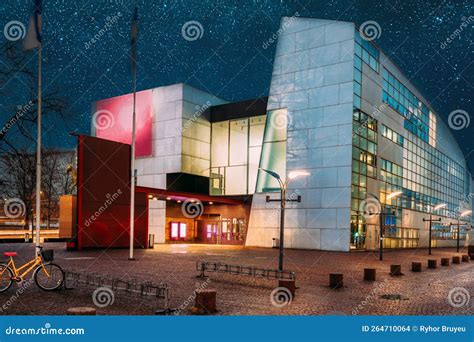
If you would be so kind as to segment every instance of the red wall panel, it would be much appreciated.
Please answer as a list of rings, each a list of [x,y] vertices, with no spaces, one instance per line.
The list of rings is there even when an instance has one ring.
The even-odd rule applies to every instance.
[[[78,210],[77,249],[88,248],[129,247],[130,193],[130,146],[125,144],[87,136],[80,136],[78,148]],[[135,247],[146,247],[148,231],[148,201],[146,193],[136,193],[135,212]]]
[[[133,98],[133,94],[128,94],[121,96],[97,101],[93,121],[95,128],[97,137],[113,141],[131,144],[132,130]],[[152,156],[152,133],[153,111],[153,95],[152,90],[144,90],[146,91],[137,92],[136,105],[136,157],[147,156]]]

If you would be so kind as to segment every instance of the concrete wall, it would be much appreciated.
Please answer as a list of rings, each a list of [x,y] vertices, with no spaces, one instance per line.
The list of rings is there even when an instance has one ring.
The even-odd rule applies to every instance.
[[[152,134],[153,152],[151,157],[136,158],[137,180],[138,185],[154,188],[166,189],[166,174],[180,172],[198,175],[208,175],[210,164],[210,124],[204,114],[207,107],[224,103],[225,101],[200,90],[184,84],[176,84],[168,86],[160,87],[153,89],[153,106],[154,110]],[[149,233],[155,234],[155,243],[165,243],[165,235],[166,201],[149,200]]]
[[[281,24],[282,35],[278,39],[267,110],[287,108],[288,112],[287,171],[304,169],[310,172],[311,176],[296,180],[289,186],[289,197],[293,193],[302,195],[302,203],[290,203],[286,211],[285,226],[285,246],[289,248],[316,249],[349,251],[349,241],[351,163],[354,49],[354,23],[304,18],[283,18]],[[275,207],[275,203],[265,204],[265,194],[255,194],[253,200],[246,245],[271,247],[272,239],[279,236],[279,212]],[[270,194],[276,198],[280,194]]]

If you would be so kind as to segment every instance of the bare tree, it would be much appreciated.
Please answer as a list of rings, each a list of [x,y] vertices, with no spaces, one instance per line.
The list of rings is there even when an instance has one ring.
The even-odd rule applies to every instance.
[[[1,172],[0,177],[0,188],[3,199],[19,199],[24,205],[24,228],[27,229],[28,223],[32,218],[32,210],[34,201],[35,179],[35,166],[36,161],[34,155],[25,150],[16,150],[13,152],[5,153],[1,156],[0,161]]]

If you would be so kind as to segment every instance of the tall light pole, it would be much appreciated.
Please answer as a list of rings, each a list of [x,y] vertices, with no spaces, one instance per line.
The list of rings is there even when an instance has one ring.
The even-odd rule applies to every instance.
[[[456,225],[457,227],[457,251],[459,254],[460,246],[460,228],[461,224],[460,222],[460,218],[468,215],[472,213],[472,210],[468,210],[463,212],[462,212],[459,216],[456,224],[452,224],[451,222],[450,226]]]
[[[290,180],[303,176],[307,176],[310,174],[305,171],[293,171],[289,172],[288,176],[285,181],[282,180],[279,174],[273,171],[268,170],[261,168],[259,168],[263,171],[267,173],[278,181],[280,188],[280,199],[270,199],[270,196],[266,196],[266,201],[269,202],[277,201],[280,202],[280,230],[279,253],[279,271],[283,271],[284,239],[284,222],[285,214],[286,202],[301,202],[301,196],[298,196],[297,199],[287,198],[286,197],[287,188]]]
[[[433,211],[430,211],[430,214],[429,219],[427,219],[423,218],[423,222],[429,221],[429,255],[433,254],[432,253],[432,223],[433,221],[440,222],[441,220],[441,218],[435,219],[432,218],[432,212],[435,211],[447,206],[446,205],[445,203],[441,204],[440,204],[434,207]]]
[[[383,259],[383,249],[384,229],[384,225],[383,220],[385,213],[385,206],[379,199],[376,195],[371,193],[369,195],[376,199],[376,200],[380,206],[380,211],[378,214],[379,216],[380,231],[379,242],[379,260],[382,261]],[[397,191],[391,193],[386,196],[386,200],[388,200],[398,196],[402,194],[402,191]],[[371,215],[378,213],[369,213],[367,213]]]

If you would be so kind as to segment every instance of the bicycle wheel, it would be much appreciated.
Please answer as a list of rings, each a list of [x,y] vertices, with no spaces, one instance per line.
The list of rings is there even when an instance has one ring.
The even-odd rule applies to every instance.
[[[4,264],[0,264],[0,293],[6,291],[11,286],[13,282],[12,277],[13,279],[13,272],[8,266]]]
[[[57,265],[52,263],[48,263],[43,266],[38,266],[34,272],[34,278],[36,283],[39,288],[46,291],[52,291],[57,289],[61,287],[64,281],[64,273],[61,267]]]

